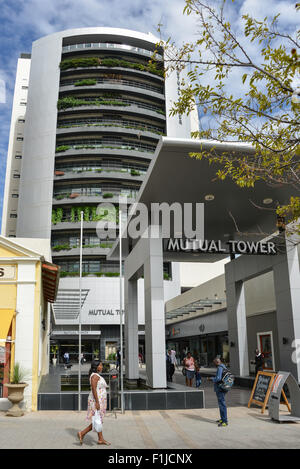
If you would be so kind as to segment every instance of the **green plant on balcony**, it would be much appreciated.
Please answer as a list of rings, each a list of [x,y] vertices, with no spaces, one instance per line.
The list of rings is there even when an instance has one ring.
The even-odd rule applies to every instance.
[[[83,215],[84,221],[89,222],[90,220],[90,208],[89,206],[85,206],[83,210],[84,214]]]
[[[60,62],[60,70],[67,70],[71,68],[75,68],[82,67],[82,68],[89,67],[93,67],[102,66],[111,68],[112,67],[118,67],[135,69],[141,71],[143,71],[163,77],[164,77],[164,70],[159,69],[154,62],[149,61],[147,65],[141,64],[142,63],[131,62],[119,59],[105,58],[102,59],[98,57],[90,57],[86,58],[82,58],[66,59]]]
[[[66,244],[62,245],[57,245],[52,247],[52,250],[56,252],[58,252],[62,250],[71,250],[72,248],[69,244]]]
[[[83,79],[83,80],[75,82],[74,85],[75,86],[83,86],[88,85],[86,86],[92,85],[96,85],[97,81],[96,79]]]
[[[57,208],[56,211],[56,219],[57,223],[58,223],[62,222],[63,214],[63,209],[61,208]]]
[[[99,96],[92,100],[88,100],[76,98],[69,96],[62,98],[58,99],[57,106],[58,110],[61,110],[69,108],[84,106],[100,106],[104,105],[121,106],[130,106],[130,104],[114,99],[105,99],[111,97],[110,95],[105,95],[103,96]],[[115,98],[118,96],[113,96]],[[63,149],[59,151],[64,151]]]
[[[100,243],[100,247],[104,249],[110,249],[113,245],[113,243]]]
[[[52,211],[52,223],[54,226],[57,222],[56,211],[54,208]]]
[[[104,199],[110,198],[114,197],[114,194],[112,193],[104,193],[103,196]]]
[[[140,172],[136,170],[132,169],[131,170],[131,175],[134,176],[140,176]]]
[[[71,147],[68,145],[63,145],[56,147],[56,153],[61,152],[63,152],[69,150]]]
[[[70,220],[73,224],[76,220],[75,208],[73,206],[71,209],[70,218]]]

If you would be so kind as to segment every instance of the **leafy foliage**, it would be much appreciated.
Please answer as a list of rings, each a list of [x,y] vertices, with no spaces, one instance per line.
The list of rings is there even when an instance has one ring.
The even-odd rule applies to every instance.
[[[289,222],[299,217],[300,161],[299,131],[300,119],[299,91],[295,92],[295,81],[300,64],[299,55],[299,32],[293,36],[279,29],[279,14],[270,21],[267,17],[261,22],[247,14],[242,16],[243,30],[243,37],[238,37],[234,28],[225,16],[228,3],[224,0],[217,2],[201,0],[185,0],[184,14],[196,16],[198,31],[194,41],[185,43],[177,50],[169,38],[165,48],[166,73],[183,70],[188,67],[188,82],[181,80],[180,98],[173,105],[171,115],[190,113],[197,107],[206,125],[200,124],[200,130],[192,133],[194,138],[215,140],[219,142],[230,141],[249,143],[241,146],[238,154],[227,151],[220,154],[216,150],[192,153],[191,157],[200,159],[205,158],[218,166],[216,174],[219,179],[231,178],[239,187],[253,187],[257,181],[262,180],[269,185],[282,187],[289,186],[295,193],[287,206],[274,206],[274,212],[286,216]],[[296,10],[300,9],[297,3]]]
[[[85,58],[67,59],[60,62],[60,69],[63,71],[71,68],[86,67],[95,67],[99,66],[110,67],[116,67],[129,68],[154,74],[160,76],[164,77],[164,71],[157,68],[156,64],[152,61],[145,65],[140,63],[131,62],[119,59],[94,57]]]

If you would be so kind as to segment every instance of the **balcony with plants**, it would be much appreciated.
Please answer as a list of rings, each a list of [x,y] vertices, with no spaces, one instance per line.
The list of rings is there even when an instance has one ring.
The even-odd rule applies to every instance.
[[[165,117],[165,110],[164,106],[154,105],[148,102],[130,98],[128,97],[122,97],[122,94],[118,93],[102,93],[102,95],[77,97],[71,96],[65,96],[58,99],[57,105],[58,113],[63,112],[83,109],[87,110],[92,109],[99,109],[103,110],[112,108],[120,110],[126,110],[126,112],[140,112],[145,115],[145,111],[150,111],[151,115],[155,114],[156,118],[162,118],[161,116]]]
[[[139,143],[142,139],[156,146],[158,142],[161,135],[156,132],[147,131],[145,128],[140,127],[139,129],[128,126],[127,127],[119,125],[114,126],[106,124],[102,126],[100,125],[82,125],[72,126],[61,128],[56,130],[57,137],[61,139],[64,138],[76,138],[84,136],[88,138],[99,137],[104,137],[108,134],[113,134],[113,137],[119,139],[123,138],[132,139],[136,139],[138,134]]]
[[[163,52],[161,49],[158,51],[154,51],[147,49],[126,44],[112,43],[102,42],[88,42],[86,43],[81,43],[63,46],[62,49],[62,54],[78,53],[94,51],[99,51],[97,50],[112,52],[121,52],[125,54],[136,56],[144,56],[150,59],[154,58],[158,61],[163,61]]]
[[[106,261],[104,257],[96,260],[93,258],[89,258],[85,255],[82,262],[82,276],[85,277],[89,276],[92,277],[119,277],[119,262]],[[78,258],[71,259],[57,258],[55,260],[56,264],[60,266],[60,277],[79,277],[79,262]]]
[[[156,145],[151,145],[142,141],[127,140],[114,137],[113,135],[109,137],[99,138],[94,138],[67,140],[57,142],[57,145],[55,151],[56,154],[64,152],[74,152],[86,150],[96,150],[100,149],[107,150],[118,150],[140,152],[149,154],[153,155],[156,149]]]
[[[97,77],[95,78],[88,78],[63,80],[60,84],[60,93],[68,93],[77,92],[80,88],[80,91],[90,90],[91,88],[94,90],[109,90],[113,92],[121,89],[130,93],[134,92],[134,94],[148,97],[150,96],[161,101],[165,100],[163,88],[162,87],[158,87],[134,80],[113,78],[115,79]]]
[[[140,185],[122,187],[121,185],[108,185],[104,183],[103,184],[97,183],[99,184],[80,185],[76,184],[61,187],[55,186],[53,196],[53,205],[71,203],[77,205],[81,203],[94,203],[98,204],[106,200],[112,203],[118,203],[119,199],[119,196],[126,197],[130,200],[134,200],[136,198]]]
[[[114,129],[118,128],[125,129],[131,129],[135,131],[145,132],[157,135],[158,137],[165,135],[165,131],[164,127],[156,126],[149,123],[127,119],[115,119],[111,116],[100,118],[96,117],[78,118],[59,120],[57,125],[58,133],[63,133],[63,129],[77,129],[82,131],[83,128],[108,129]]]
[[[65,180],[87,178],[99,178],[100,174],[102,178],[113,178],[121,180],[128,180],[133,177],[141,182],[142,182],[147,171],[147,168],[144,166],[132,165],[133,167],[128,166],[123,168],[121,163],[119,167],[113,167],[113,165],[110,167],[101,166],[101,164],[94,163],[88,164],[80,162],[71,166],[67,165],[58,165],[54,171],[55,181],[60,180]]]
[[[118,58],[114,58],[95,56],[89,57],[80,57],[64,59],[61,61],[59,65],[61,72],[67,71],[71,69],[118,69],[129,69],[139,73],[154,75],[156,77],[158,77],[163,80],[164,78],[164,71],[160,64],[153,61],[144,61],[146,60],[136,61],[126,60]]]
[[[107,224],[107,234],[111,239],[115,239],[118,228],[119,219],[119,215],[117,206],[98,207],[97,205],[81,205],[77,206],[52,207],[52,227],[51,229],[53,233],[64,233],[68,232],[73,233],[77,232],[80,228],[81,218],[81,210],[83,213],[83,227],[84,231],[89,230],[96,230],[99,223],[101,221]],[[71,243],[62,243],[62,244],[66,246]],[[104,246],[97,246],[100,247],[104,249]],[[73,240],[72,245],[75,244]]]

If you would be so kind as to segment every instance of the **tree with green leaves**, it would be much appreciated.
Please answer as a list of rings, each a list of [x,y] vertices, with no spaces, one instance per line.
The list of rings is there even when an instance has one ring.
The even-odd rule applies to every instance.
[[[197,105],[201,117],[199,131],[192,132],[192,137],[200,139],[212,139],[220,142],[229,141],[246,142],[252,144],[255,150],[252,154],[241,152],[237,155],[230,153],[217,154],[213,151],[200,151],[190,156],[200,159],[205,158],[217,165],[216,174],[220,179],[230,178],[241,187],[254,187],[257,181],[262,180],[267,184],[281,186],[290,185],[294,193],[287,205],[274,207],[278,215],[285,217],[288,222],[300,218],[300,151],[299,140],[300,118],[300,88],[297,88],[297,73],[299,78],[299,30],[292,34],[280,30],[279,14],[270,20],[266,17],[261,22],[245,13],[240,19],[243,25],[242,34],[226,17],[232,4],[225,1],[186,0],[183,14],[196,16],[198,29],[194,40],[177,47],[170,37],[164,44],[166,73],[187,69],[188,82],[182,79],[179,100],[173,104],[171,115],[190,113]],[[300,4],[295,4],[295,16],[300,8]],[[296,231],[300,231],[298,223]]]

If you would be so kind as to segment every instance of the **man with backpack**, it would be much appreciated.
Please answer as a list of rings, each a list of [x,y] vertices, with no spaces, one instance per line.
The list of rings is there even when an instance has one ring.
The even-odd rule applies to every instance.
[[[227,369],[225,365],[221,362],[220,358],[215,358],[214,363],[217,368],[216,376],[213,378],[207,378],[212,381],[213,381],[214,385],[214,390],[217,396],[220,413],[220,418],[217,422],[219,427],[224,427],[228,426],[227,412],[227,408],[225,400],[225,396],[228,390],[232,387],[234,379],[230,372]]]

